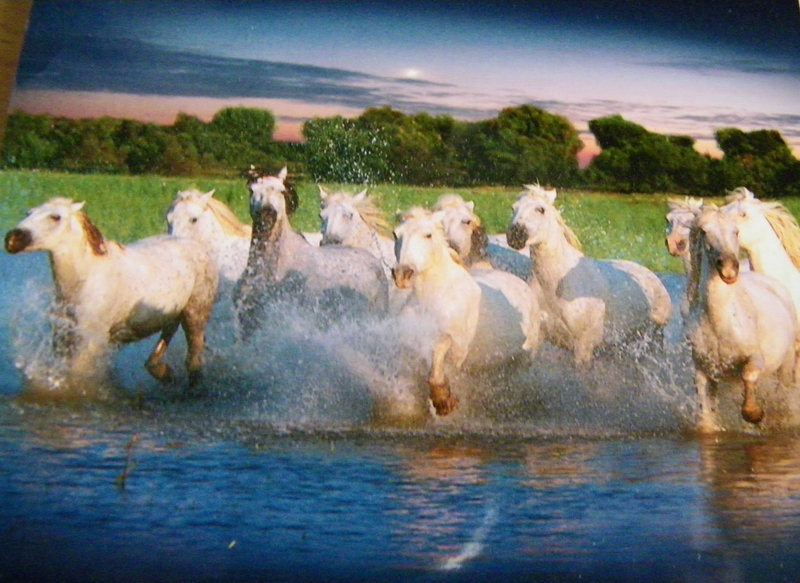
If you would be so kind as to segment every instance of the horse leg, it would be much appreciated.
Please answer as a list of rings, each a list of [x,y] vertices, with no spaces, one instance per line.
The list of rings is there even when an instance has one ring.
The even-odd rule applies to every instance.
[[[186,366],[188,374],[188,389],[193,389],[198,385],[201,379],[202,357],[205,344],[205,329],[208,317],[193,317],[189,312],[184,319],[182,325],[187,343],[187,351]]]
[[[172,381],[174,377],[171,369],[168,364],[162,361],[168,347],[169,343],[177,330],[178,324],[176,320],[163,329],[160,337],[156,345],[147,360],[145,366],[149,373],[155,378],[161,382],[167,383]]]
[[[695,383],[700,409],[698,426],[698,430],[702,433],[712,433],[718,430],[717,425],[714,420],[713,407],[710,391],[711,382],[708,376],[702,371],[698,369],[694,372]]]
[[[749,422],[756,424],[760,422],[764,416],[763,408],[758,403],[756,397],[756,384],[762,369],[758,362],[750,360],[744,367],[742,378],[744,382],[744,398],[741,411],[744,419]]]
[[[431,370],[428,381],[430,388],[430,398],[438,416],[444,416],[452,412],[455,408],[457,404],[457,400],[452,396],[449,383],[446,377],[445,370],[445,362],[446,356],[452,345],[452,338],[448,335],[443,335],[436,342],[434,347]]]

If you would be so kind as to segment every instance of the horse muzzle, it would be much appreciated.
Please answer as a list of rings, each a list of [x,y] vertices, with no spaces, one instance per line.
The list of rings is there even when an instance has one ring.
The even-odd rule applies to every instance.
[[[411,287],[414,274],[414,270],[407,266],[397,266],[392,269],[392,276],[397,287],[401,289],[406,289]]]
[[[510,247],[516,250],[522,249],[526,244],[528,237],[527,229],[523,226],[515,223],[509,226],[506,233],[507,241]]]
[[[14,254],[24,251],[32,242],[32,237],[30,231],[22,229],[13,229],[6,234],[5,239],[5,248],[7,252]]]
[[[738,280],[739,268],[739,261],[735,258],[726,258],[724,259],[719,259],[716,265],[716,269],[723,282],[729,285],[734,283]]]

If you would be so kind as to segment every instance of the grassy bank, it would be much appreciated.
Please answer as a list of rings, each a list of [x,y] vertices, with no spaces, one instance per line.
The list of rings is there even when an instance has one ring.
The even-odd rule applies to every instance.
[[[21,219],[27,209],[55,196],[63,196],[86,201],[88,214],[106,236],[124,242],[129,242],[145,236],[166,232],[165,212],[177,191],[194,187],[204,191],[216,189],[215,196],[229,205],[241,219],[248,222],[248,193],[243,180],[165,178],[98,175],[74,175],[40,172],[1,171],[0,176],[0,227],[4,233]],[[667,195],[623,195],[560,191],[557,203],[565,219],[580,238],[588,255],[600,258],[623,258],[639,262],[657,271],[680,271],[680,263],[667,254],[663,243]],[[384,184],[370,189],[390,216],[414,205],[431,206],[444,192],[456,192],[473,201],[489,232],[504,232],[511,215],[511,206],[520,188],[488,187],[456,189],[411,187]],[[317,184],[304,183],[297,185],[302,205],[293,220],[294,227],[306,231],[319,230]],[[800,201],[784,200],[795,213],[800,209]],[[356,192],[359,187],[345,186],[349,192]],[[341,185],[330,184],[325,186],[336,188]]]

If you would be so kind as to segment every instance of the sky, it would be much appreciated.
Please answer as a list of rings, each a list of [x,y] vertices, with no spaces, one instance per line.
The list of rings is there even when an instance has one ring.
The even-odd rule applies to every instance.
[[[409,114],[425,111],[470,121],[495,117],[502,108],[530,104],[567,118],[587,142],[583,162],[596,150],[587,122],[616,113],[655,132],[693,136],[699,150],[715,153],[714,130],[726,127],[778,130],[800,156],[800,7],[797,0],[587,0],[388,2],[215,0],[186,2],[174,0],[35,0],[10,109],[80,118],[108,115],[171,125],[179,111],[208,120],[222,107],[241,106],[269,108],[277,119],[277,139],[299,139],[302,122],[312,117],[357,116],[366,108],[387,105]]]

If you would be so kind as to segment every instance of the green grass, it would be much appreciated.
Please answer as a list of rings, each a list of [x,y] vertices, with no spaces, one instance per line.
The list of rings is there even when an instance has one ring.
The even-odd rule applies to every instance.
[[[0,227],[3,233],[14,226],[23,217],[26,210],[58,195],[86,201],[86,211],[105,236],[123,242],[129,242],[166,231],[165,213],[176,192],[189,188],[198,188],[203,191],[215,189],[215,196],[230,206],[242,220],[249,222],[247,189],[243,180],[166,178],[149,176],[81,175],[42,172],[0,171]],[[619,258],[633,260],[659,272],[681,271],[681,263],[667,254],[664,244],[664,232],[667,195],[635,195],[601,194],[576,191],[559,191],[557,203],[565,219],[581,240],[587,255],[598,258]],[[511,217],[511,206],[520,189],[501,187],[462,188],[458,189],[379,185],[369,189],[393,221],[397,213],[416,205],[431,206],[443,193],[454,192],[473,202],[489,233],[504,232]],[[313,182],[296,185],[302,202],[293,219],[294,227],[304,231],[318,231],[319,189]],[[800,210],[800,200],[784,199],[784,203],[797,215]],[[353,194],[362,188],[351,185],[325,184],[332,189],[342,187]]]

